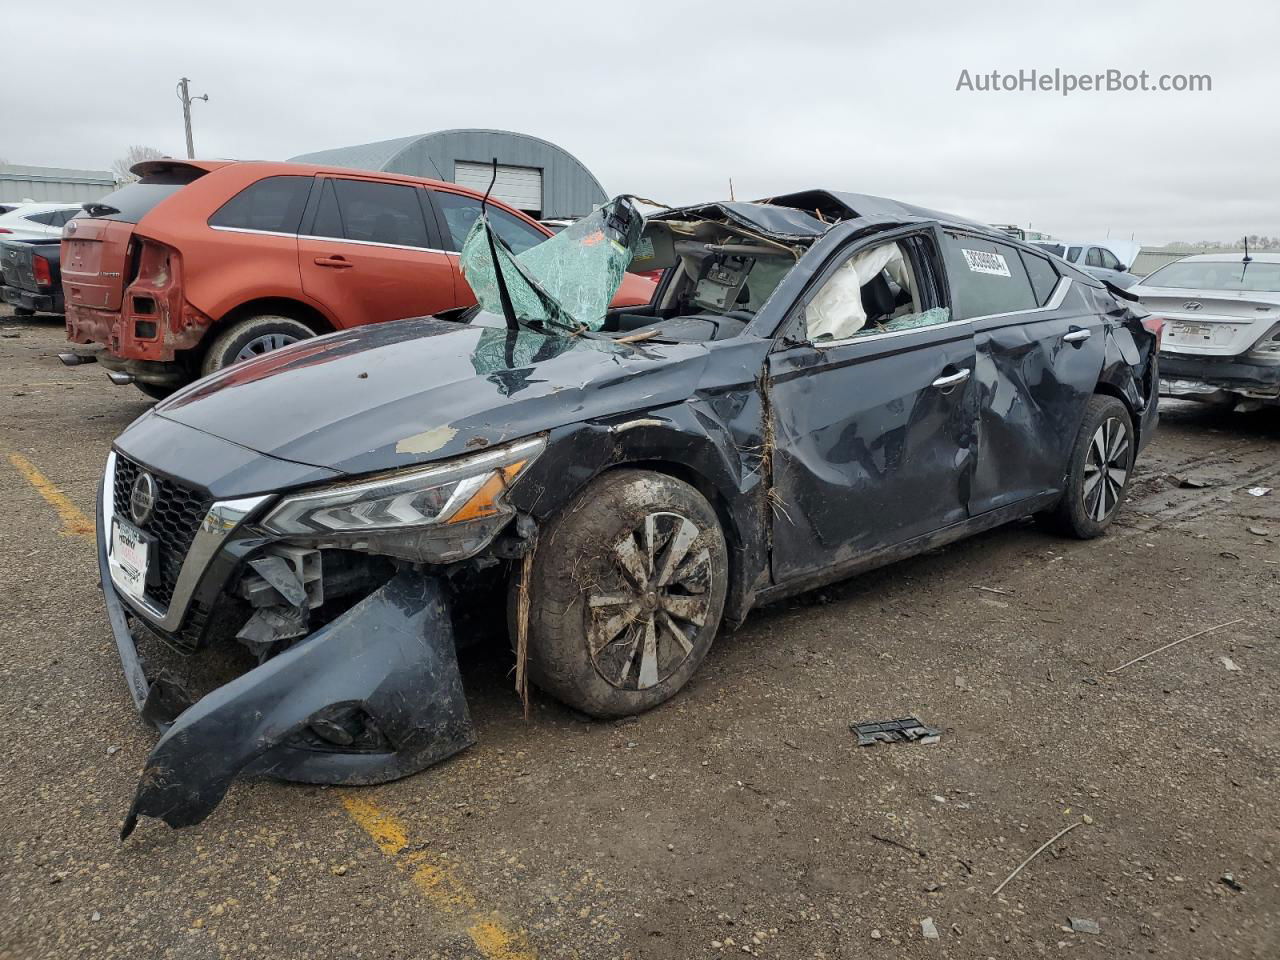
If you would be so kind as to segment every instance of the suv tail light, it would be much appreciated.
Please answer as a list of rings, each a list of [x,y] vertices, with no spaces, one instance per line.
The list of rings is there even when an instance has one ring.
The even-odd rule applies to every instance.
[[[1163,331],[1167,322],[1165,318],[1156,316],[1146,316],[1141,322],[1143,327],[1149,332],[1155,336],[1157,351],[1161,349],[1162,343]]]
[[[36,254],[32,259],[33,279],[37,286],[52,286],[52,279],[49,261],[45,258]]]
[[[13,231],[7,228],[0,227],[0,234],[11,234]]]

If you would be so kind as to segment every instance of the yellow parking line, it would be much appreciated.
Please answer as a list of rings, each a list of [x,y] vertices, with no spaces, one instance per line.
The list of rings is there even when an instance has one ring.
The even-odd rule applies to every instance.
[[[476,896],[459,876],[453,865],[430,852],[410,849],[410,840],[406,828],[398,818],[382,810],[366,796],[348,792],[341,794],[341,801],[348,814],[371,838],[385,856],[392,859],[396,866],[409,874],[415,887],[429,904],[443,913],[459,919],[465,926],[466,932],[482,956],[491,960],[533,960],[537,957],[524,931],[511,928],[495,914],[482,909]]]
[[[536,960],[536,951],[532,948],[524,931],[512,928],[493,912],[484,910],[476,896],[459,876],[454,865],[427,851],[411,850],[408,832],[400,820],[382,810],[365,795],[342,793],[341,802],[351,819],[365,831],[383,854],[409,875],[414,886],[428,903],[441,912],[459,920],[480,954],[488,960]],[[57,486],[22,455],[13,452],[8,459],[18,471],[57,512],[62,520],[62,536],[94,536],[94,524]]]
[[[62,521],[61,536],[72,536],[93,537],[95,529],[93,521],[82,512],[50,479],[45,476],[25,457],[16,453],[11,453],[8,458],[12,464],[37,491],[58,513]]]

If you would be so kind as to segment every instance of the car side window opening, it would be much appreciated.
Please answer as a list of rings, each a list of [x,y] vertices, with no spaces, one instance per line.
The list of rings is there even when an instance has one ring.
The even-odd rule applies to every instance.
[[[1090,267],[1103,267],[1104,265],[1100,249],[1096,247],[1090,247],[1086,256],[1086,265]]]
[[[1078,263],[1082,247],[1078,246],[1071,246],[1068,249],[1065,259],[1072,263]]]
[[[1111,251],[1104,248],[1098,248],[1103,268],[1114,270],[1122,270],[1122,265]]]
[[[1049,260],[1026,251],[1021,251],[1023,262],[1028,274],[1038,306],[1044,306],[1049,300],[1060,278],[1057,271]]]
[[[946,233],[944,237],[944,257],[951,282],[953,309],[958,320],[1036,309],[1040,306],[1018,248],[974,235]]]
[[[929,307],[919,277],[919,267],[909,251],[909,244],[925,244],[925,237],[883,243],[855,252],[831,274],[804,307],[805,338],[815,344],[945,323],[952,317],[947,307]]]
[[[459,250],[479,215],[482,205],[480,200],[472,197],[436,190],[432,195],[446,221],[449,242],[452,250]],[[489,221],[495,231],[510,248],[517,255],[546,240],[547,236],[527,223],[499,208],[490,205],[488,209]]]
[[[210,226],[293,234],[297,233],[313,180],[310,176],[285,175],[268,177],[249,185],[221,206],[208,220]]]
[[[422,248],[430,247],[421,208],[414,186],[337,178],[325,180],[311,233],[316,236],[339,238],[353,241]]]

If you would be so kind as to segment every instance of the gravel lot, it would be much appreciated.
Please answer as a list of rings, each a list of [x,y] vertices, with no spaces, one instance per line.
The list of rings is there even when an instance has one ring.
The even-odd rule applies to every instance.
[[[9,506],[0,536],[0,702],[8,731],[0,750],[0,958],[480,957],[689,958],[741,955],[784,958],[1125,956],[1280,957],[1280,616],[1280,411],[1236,416],[1170,402],[1117,529],[1095,543],[1066,542],[1021,523],[760,612],[718,644],[685,693],[631,723],[589,723],[539,695],[526,725],[510,683],[510,658],[495,644],[466,653],[462,667],[481,742],[458,758],[397,783],[359,790],[239,782],[205,825],[178,832],[149,820],[123,845],[117,832],[154,734],[134,714],[101,606],[92,545],[74,512],[89,514],[109,441],[148,405],[136,390],[111,386],[99,367],[62,368],[60,319],[0,316],[0,473]],[[915,714],[944,730],[939,744],[857,747],[848,723]],[[1197,637],[1114,674],[1107,670],[1173,640],[1240,617],[1244,622]],[[1077,822],[995,896],[991,891],[1044,841]],[[1072,932],[1070,918],[1095,921],[1099,933]],[[40,492],[28,467],[55,485]]]

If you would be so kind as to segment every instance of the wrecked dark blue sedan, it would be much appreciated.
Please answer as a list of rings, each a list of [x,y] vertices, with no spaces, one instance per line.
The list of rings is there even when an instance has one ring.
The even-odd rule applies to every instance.
[[[880,198],[815,190],[754,203],[725,202],[666,211],[644,220],[624,198],[516,257],[478,220],[462,259],[481,306],[463,318],[407,320],[323,336],[228,368],[161,402],[118,437],[107,465],[98,514],[99,566],[112,628],[137,707],[164,734],[146,764],[125,832],[142,813],[181,827],[204,819],[239,773],[323,783],[373,783],[407,775],[468,746],[474,738],[454,651],[474,622],[468,614],[505,604],[520,694],[532,683],[581,712],[609,718],[658,706],[689,681],[721,627],[739,624],[752,608],[1031,514],[1070,536],[1100,536],[1121,507],[1137,455],[1156,428],[1158,322],[1120,292],[1033,247],[976,223]],[[625,268],[665,271],[652,305],[611,312],[607,301]],[[172,655],[139,657],[146,644]]]

